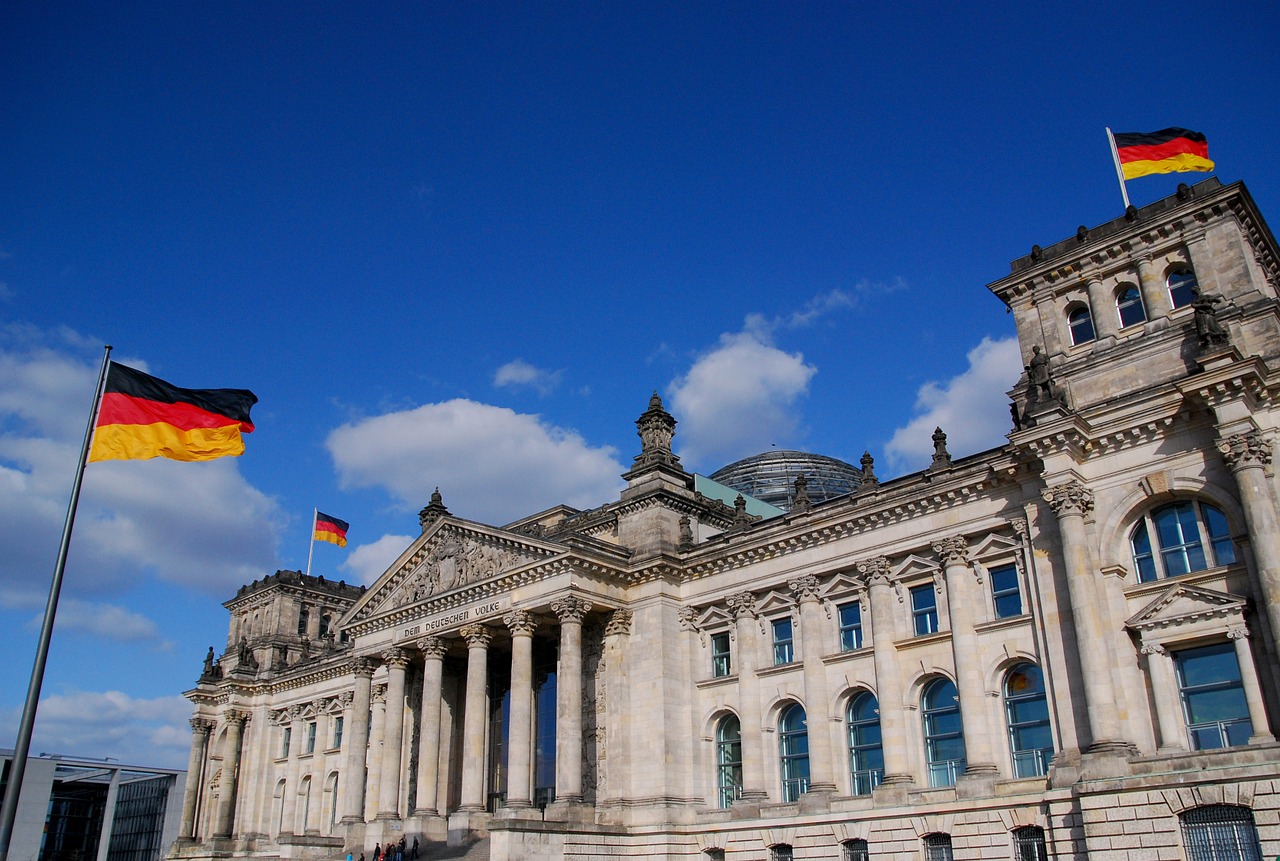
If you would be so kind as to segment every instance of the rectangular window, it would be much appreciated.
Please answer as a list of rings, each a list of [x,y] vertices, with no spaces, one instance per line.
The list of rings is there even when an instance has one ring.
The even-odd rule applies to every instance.
[[[306,743],[304,752],[308,754],[313,753],[315,748],[317,729],[317,722],[308,722]]]
[[[913,588],[910,591],[915,635],[919,636],[939,631],[936,597],[933,584],[926,585]]]
[[[989,577],[993,594],[996,618],[1007,618],[1022,615],[1022,603],[1020,594],[1018,572],[1015,565],[1009,564],[989,569]]]
[[[711,640],[713,677],[724,677],[730,675],[732,670],[730,647],[730,635],[726,632],[712,635]]]
[[[282,735],[281,757],[285,758],[289,756],[291,741],[291,727],[284,727]]]
[[[862,648],[862,622],[859,602],[854,602],[838,606],[838,614],[841,651],[847,651]]]
[[[1173,654],[1184,714],[1193,751],[1245,745],[1253,731],[1234,647],[1230,642],[1183,650]]]
[[[778,665],[790,663],[794,660],[794,650],[792,628],[792,622],[790,618],[773,620],[772,626],[773,636],[773,643],[774,665]]]
[[[344,716],[336,716],[334,720],[334,730],[332,747],[336,749],[341,748],[344,728]]]

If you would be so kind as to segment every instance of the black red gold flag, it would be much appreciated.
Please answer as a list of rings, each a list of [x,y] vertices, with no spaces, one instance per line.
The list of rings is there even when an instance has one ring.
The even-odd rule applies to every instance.
[[[249,412],[258,399],[252,392],[240,389],[184,389],[129,367],[111,361],[105,384],[89,457],[89,462],[116,459],[146,459],[161,457],[182,461],[202,461],[243,454],[242,434],[254,431]]]
[[[315,523],[313,536],[314,540],[324,541],[335,544],[340,547],[345,547],[347,542],[346,535],[350,525],[345,521],[317,511],[315,517]]]
[[[1201,133],[1180,128],[1170,128],[1150,133],[1114,133],[1114,142],[1118,159],[1125,180],[1155,174],[1178,172],[1212,171],[1216,165],[1208,157],[1206,137]]]

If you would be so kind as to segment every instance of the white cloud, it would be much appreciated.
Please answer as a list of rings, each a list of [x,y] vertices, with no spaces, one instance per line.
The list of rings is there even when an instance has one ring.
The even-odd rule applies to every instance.
[[[191,703],[181,696],[137,699],[118,691],[89,692],[75,691],[41,698],[32,740],[31,752],[79,756],[110,757],[126,764],[178,768],[186,768],[191,737],[188,721],[192,713]],[[0,729],[6,738],[15,737],[22,709],[14,708],[0,714]]]
[[[928,382],[918,390],[914,411],[916,415],[905,426],[897,429],[885,449],[892,470],[902,473],[924,468],[931,462],[933,451],[932,433],[940,426],[947,435],[947,447],[953,457],[968,455],[1000,445],[1011,428],[1009,402],[1006,393],[1015,383],[1023,369],[1018,344],[1015,338],[995,340],[985,338],[967,354],[969,364],[965,371],[947,382]]]
[[[232,458],[191,465],[162,460],[94,463],[86,469],[67,569],[67,581],[80,596],[102,593],[149,572],[164,580],[221,595],[273,568],[280,515],[275,501],[245,482]],[[44,332],[29,326],[0,326],[0,520],[15,540],[7,541],[0,563],[0,607],[42,607],[54,565],[76,463],[92,403],[97,366],[82,337],[71,331]],[[129,620],[127,627],[137,633],[137,620]]]
[[[585,509],[616,497],[623,468],[611,447],[590,447],[577,432],[548,425],[540,417],[464,399],[456,399],[373,417],[338,427],[326,440],[343,487],[382,486],[412,510],[426,504],[434,487],[440,487],[446,506],[457,516],[493,523],[503,523],[561,503]]]
[[[166,641],[161,640],[158,627],[152,619],[116,605],[75,600],[59,601],[56,619],[56,625],[59,632],[73,632],[92,635],[122,642],[156,642],[163,648],[168,648],[170,644]],[[31,620],[28,626],[38,631],[42,617],[38,616]]]
[[[526,387],[534,389],[539,395],[546,396],[558,387],[563,375],[563,370],[551,371],[536,367],[518,358],[501,366],[495,373],[493,384],[497,387],[519,388]]]
[[[805,363],[801,353],[787,353],[772,344],[759,318],[749,318],[745,332],[722,335],[716,347],[698,358],[686,374],[671,383],[672,410],[680,419],[675,448],[692,468],[716,468],[732,460],[765,450],[772,444],[783,445],[801,431],[795,408],[798,400],[805,395],[816,368]]]
[[[355,582],[364,585],[371,585],[398,557],[414,541],[414,536],[408,536],[385,534],[374,542],[360,545],[352,549],[347,558],[340,566],[344,570],[352,572],[355,576]]]

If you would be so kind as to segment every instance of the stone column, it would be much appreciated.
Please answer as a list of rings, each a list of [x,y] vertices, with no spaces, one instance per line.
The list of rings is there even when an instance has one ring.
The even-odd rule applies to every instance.
[[[382,752],[378,820],[396,820],[400,819],[399,806],[404,719],[405,673],[409,658],[404,650],[394,647],[384,651],[381,656],[388,669],[388,680]]]
[[[991,732],[992,723],[987,715],[973,608],[984,605],[983,596],[978,593],[976,578],[968,559],[968,543],[963,537],[955,536],[933,543],[933,550],[943,564],[947,595],[947,607],[951,632],[953,663],[957,681],[966,754],[965,775],[997,775]]]
[[[1091,739],[1087,751],[1127,754],[1132,747],[1122,737],[1113,681],[1111,662],[1108,657],[1107,640],[1112,634],[1103,618],[1102,580],[1094,573],[1083,517],[1093,509],[1093,494],[1079,482],[1071,481],[1043,490],[1042,495],[1057,516],[1065,571],[1085,692],[1084,710],[1087,714]]]
[[[1256,431],[1229,436],[1218,442],[1217,447],[1236,480],[1247,525],[1261,592],[1259,603],[1264,606],[1273,636],[1280,637],[1280,527],[1267,473],[1272,457],[1271,445]]]
[[[531,777],[533,677],[532,656],[532,639],[536,625],[529,613],[523,610],[514,610],[503,617],[512,637],[510,724],[508,738],[508,773],[506,806],[512,808],[532,808]]]
[[[438,815],[439,777],[443,660],[446,650],[446,642],[438,636],[427,636],[416,642],[424,657],[422,695],[420,710],[421,718],[416,807],[414,811],[415,816]]]
[[[906,786],[914,783],[909,761],[906,719],[903,703],[902,681],[900,676],[895,642],[896,630],[894,623],[894,598],[889,559],[877,557],[858,564],[857,569],[867,582],[871,606],[873,656],[885,767],[881,786]]]
[[[468,645],[468,657],[465,692],[463,743],[463,761],[460,812],[481,812],[485,810],[484,796],[485,739],[487,718],[487,650],[492,638],[490,630],[482,624],[470,624],[459,630]]]
[[[1252,727],[1249,744],[1271,743],[1275,740],[1269,726],[1262,694],[1252,653],[1249,647],[1248,630],[1244,624],[1231,627],[1228,631],[1228,637],[1233,642]]]
[[[369,716],[371,705],[371,680],[373,669],[371,662],[365,658],[357,658],[351,662],[351,671],[354,678],[354,691],[345,724],[344,743],[346,747],[344,774],[344,797],[341,821],[346,824],[364,822],[364,797],[366,782],[366,760],[369,741]]]
[[[291,705],[285,710],[288,720],[288,726],[290,733],[290,742],[287,756],[286,777],[279,833],[287,835],[294,835],[297,822],[296,806],[300,787],[301,771],[300,755],[304,744],[304,722],[302,718],[302,708],[298,705]],[[305,823],[303,829],[298,829],[296,833],[301,833],[305,828]]]
[[[630,611],[619,609],[612,613],[604,631],[604,674],[603,711],[597,710],[597,732],[604,732],[604,745],[598,763],[597,786],[603,787],[607,801],[617,801],[626,798],[634,784],[628,782],[631,776],[624,764],[632,761],[631,727],[628,719],[630,715],[630,687],[627,683],[629,671],[628,641],[634,616]],[[597,701],[598,710],[602,701]]]
[[[1090,276],[1087,283],[1087,289],[1091,307],[1090,311],[1095,333],[1095,337],[1098,341],[1105,337],[1115,339],[1119,327],[1118,314],[1115,298],[1097,276]]]
[[[371,687],[371,711],[370,742],[367,761],[364,819],[371,822],[378,814],[383,757],[382,753],[385,746],[386,706],[387,685],[379,684]]]
[[[1156,270],[1151,257],[1140,257],[1137,262],[1139,273],[1140,289],[1148,321],[1167,317],[1172,309],[1171,303],[1161,276]]]
[[[826,673],[823,661],[823,612],[818,597],[818,579],[813,576],[804,576],[789,581],[789,587],[799,603],[805,698],[808,705],[808,735],[810,770],[809,793],[836,793],[835,767],[837,759],[833,754]]]
[[[557,677],[556,780],[556,802],[579,803],[583,802],[582,759],[583,658],[582,651],[582,623],[586,613],[591,609],[591,604],[580,598],[570,596],[552,601],[551,608],[560,621],[559,667]]]
[[[225,710],[223,717],[227,728],[221,776],[219,784],[219,797],[213,838],[230,838],[233,833],[237,776],[239,765],[242,734],[249,715],[245,712],[233,708]]]
[[[1171,657],[1164,646],[1157,644],[1146,644],[1141,649],[1141,653],[1146,656],[1151,676],[1158,728],[1160,732],[1160,743],[1158,748],[1159,752],[1187,750],[1187,735],[1180,711],[1178,688]]]
[[[743,777],[742,800],[759,802],[768,798],[765,782],[762,716],[757,665],[758,656],[756,596],[750,590],[728,596],[726,603],[736,622],[738,681],[738,710],[741,734]]]
[[[179,833],[179,840],[194,840],[196,836],[195,826],[197,810],[204,778],[204,765],[206,761],[209,739],[214,726],[213,721],[196,717],[189,720],[192,731],[192,739]]]

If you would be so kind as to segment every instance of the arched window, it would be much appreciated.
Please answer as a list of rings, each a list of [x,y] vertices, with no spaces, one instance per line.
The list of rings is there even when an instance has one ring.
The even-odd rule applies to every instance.
[[[1194,272],[1189,268],[1184,266],[1171,271],[1167,279],[1167,284],[1172,308],[1180,308],[1191,304],[1198,292],[1198,282]]]
[[[779,724],[780,758],[782,785],[782,801],[793,802],[798,800],[800,795],[807,791],[809,780],[809,757],[807,731],[807,722],[805,710],[798,704],[792,704],[783,711]]]
[[[1120,288],[1116,295],[1116,304],[1121,327],[1126,327],[1144,322],[1146,318],[1145,311],[1139,291],[1136,287],[1130,285]]]
[[[743,784],[740,720],[735,715],[728,715],[719,722],[716,733],[717,782],[719,806],[727,809],[735,800],[741,796]]]
[[[793,861],[794,857],[793,848],[790,844],[775,844],[770,847],[770,861]]]
[[[1081,305],[1070,311],[1068,315],[1068,320],[1072,345],[1078,345],[1094,340],[1095,332],[1090,310],[1087,306]]]
[[[924,836],[924,853],[925,861],[952,861],[953,857],[952,850],[952,842],[949,834],[935,833]]]
[[[842,842],[841,847],[841,861],[870,861],[869,847],[867,839],[851,839]]]
[[[1139,581],[1149,582],[1161,577],[1171,577],[1216,566],[1230,565],[1236,561],[1226,518],[1221,511],[1209,504],[1185,501],[1165,505],[1146,514],[1134,527],[1130,535],[1132,553]],[[1157,537],[1159,553],[1155,552],[1151,538],[1153,534]]]
[[[847,712],[852,795],[869,795],[883,778],[884,761],[878,703],[874,695],[864,691],[852,699]]]
[[[1176,667],[1179,690],[1192,749],[1203,750],[1246,745],[1252,733],[1252,726],[1235,649],[1231,643],[1220,643],[1175,651],[1171,653]]]
[[[933,787],[953,786],[965,766],[965,748],[962,727],[958,692],[954,683],[945,678],[933,681],[926,688],[922,697],[924,731],[927,761],[929,769],[929,785]]]
[[[1181,828],[1188,861],[1262,861],[1261,849],[1252,813],[1248,808],[1234,805],[1211,805],[1190,810],[1180,816]]]
[[[1014,853],[1015,861],[1047,861],[1048,856],[1044,829],[1034,826],[1019,827],[1013,831]]]
[[[1022,663],[1010,669],[1005,678],[1004,693],[1014,775],[1019,778],[1045,775],[1053,754],[1052,736],[1042,671],[1032,663]]]
[[[298,617],[297,634],[300,636],[305,636],[307,632],[307,628],[309,620],[309,612],[306,607],[302,607],[299,611]]]
[[[331,616],[327,613],[321,613],[319,625],[319,637],[323,638],[327,636],[330,630],[331,622]]]

